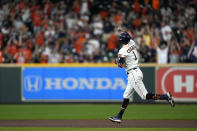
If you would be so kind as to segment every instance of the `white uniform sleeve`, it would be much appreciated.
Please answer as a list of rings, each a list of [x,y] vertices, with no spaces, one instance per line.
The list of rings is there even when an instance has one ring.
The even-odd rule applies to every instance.
[[[127,54],[125,49],[124,51],[124,48],[121,48],[119,51],[118,56],[125,57],[126,57]]]

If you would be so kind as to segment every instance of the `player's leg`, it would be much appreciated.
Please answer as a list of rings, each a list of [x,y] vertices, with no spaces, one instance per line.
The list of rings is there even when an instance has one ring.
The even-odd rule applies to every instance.
[[[130,99],[134,92],[133,84],[131,80],[130,81],[128,76],[128,81],[127,86],[124,92],[123,96],[123,100],[121,108],[119,112],[116,116],[109,117],[109,118],[111,121],[120,123],[122,119],[122,117],[129,103],[129,99]]]
[[[175,105],[175,103],[170,92],[166,93],[168,94],[161,94],[151,93],[147,93],[146,98],[148,100],[167,100],[171,105],[173,108]]]
[[[134,89],[132,83],[128,82],[127,88],[126,89],[123,95],[123,99],[124,97],[122,104],[120,112],[119,111],[118,115],[119,117],[120,115],[121,119],[129,103],[129,99],[130,99],[134,92]]]
[[[142,80],[143,79],[143,75],[140,69],[139,69],[137,70],[136,70],[132,72],[131,71],[131,75],[132,77],[135,82],[135,84],[134,88],[138,95],[143,99],[152,100],[150,99],[155,100],[166,100],[170,103],[173,108],[175,105],[174,101],[170,92],[166,93],[168,94],[164,94],[148,93],[147,91]]]
[[[166,94],[161,94],[151,93],[147,93],[146,98],[148,100],[168,100],[168,95]]]
[[[143,79],[143,75],[141,71],[139,70],[141,69],[136,69],[138,70],[135,70],[131,72],[130,71],[129,79],[130,77],[130,81],[132,81],[133,85],[133,87],[136,92],[141,98],[141,99],[145,100],[146,98],[146,94],[148,93],[146,89],[142,80]]]
[[[120,123],[122,119],[123,114],[125,110],[128,105],[129,101],[129,99],[123,99],[122,106],[119,113],[115,116],[109,117],[109,121],[110,119],[111,121]]]

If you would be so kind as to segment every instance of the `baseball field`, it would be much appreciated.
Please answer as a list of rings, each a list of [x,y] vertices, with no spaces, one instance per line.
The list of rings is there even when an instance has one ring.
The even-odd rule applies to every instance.
[[[120,104],[0,104],[0,131],[35,131],[33,130],[40,131],[90,131],[112,131],[130,131],[128,130],[137,131],[143,131],[145,130],[150,131],[154,130],[161,131],[169,130],[167,131],[193,131],[197,130],[197,105],[187,105],[177,104],[175,108],[171,108],[169,104],[130,104],[125,112],[123,120],[121,124],[113,123],[107,119],[108,117],[114,115],[118,112],[120,108]]]

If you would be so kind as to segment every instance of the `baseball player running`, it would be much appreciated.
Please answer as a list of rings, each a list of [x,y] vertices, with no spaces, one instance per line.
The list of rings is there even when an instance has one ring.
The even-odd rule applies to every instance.
[[[115,116],[109,117],[109,121],[110,119],[113,123],[114,122],[120,123],[124,112],[127,107],[129,102],[129,99],[133,94],[135,90],[139,96],[144,100],[151,100],[149,99],[156,100],[167,100],[171,105],[173,107],[175,106],[174,99],[173,101],[172,96],[170,92],[169,92],[166,94],[162,94],[148,93],[146,89],[142,80],[143,80],[143,75],[139,67],[137,55],[137,51],[136,49],[135,42],[132,40],[131,39],[130,35],[126,32],[122,32],[119,37],[119,41],[122,45],[121,49],[119,50],[118,57],[116,60],[116,65],[117,63],[118,67],[122,68],[124,67],[128,76],[128,81],[127,86],[124,92],[123,96],[123,100],[121,109],[119,113]]]

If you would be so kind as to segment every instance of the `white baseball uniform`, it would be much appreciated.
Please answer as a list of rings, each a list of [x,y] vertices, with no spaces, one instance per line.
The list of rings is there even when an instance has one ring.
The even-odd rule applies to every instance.
[[[133,94],[135,90],[141,98],[145,100],[146,98],[146,94],[148,93],[146,89],[142,80],[143,80],[143,75],[139,67],[138,60],[137,56],[138,56],[136,48],[135,43],[133,40],[129,40],[131,41],[126,45],[123,46],[119,51],[118,56],[120,57],[124,57],[125,59],[125,69],[128,75],[128,81],[127,86],[123,95],[124,99],[129,99]]]

